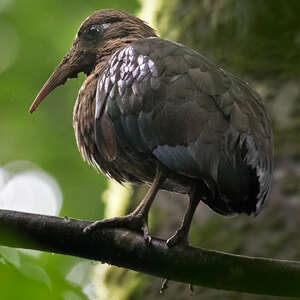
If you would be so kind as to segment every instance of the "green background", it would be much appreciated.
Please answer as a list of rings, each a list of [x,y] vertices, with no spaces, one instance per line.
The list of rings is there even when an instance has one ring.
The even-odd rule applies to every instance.
[[[120,1],[78,0],[67,1],[55,0],[48,1],[30,0],[0,0],[0,138],[1,142],[0,151],[0,167],[14,161],[29,161],[35,164],[51,176],[55,178],[61,189],[63,196],[63,205],[60,215],[86,219],[98,219],[103,217],[103,203],[101,199],[101,195],[107,184],[106,180],[102,175],[98,174],[82,160],[76,146],[72,125],[73,106],[80,86],[83,80],[83,74],[76,80],[69,81],[63,86],[54,91],[32,116],[28,112],[28,108],[42,85],[69,48],[80,24],[93,11],[103,8],[115,8],[122,9],[135,14],[139,7],[138,2],[133,0]],[[79,287],[70,283],[65,276],[74,264],[81,260],[58,255],[44,254],[37,258],[12,250],[5,249],[1,253],[0,274],[1,300],[28,299],[78,299],[86,298]]]

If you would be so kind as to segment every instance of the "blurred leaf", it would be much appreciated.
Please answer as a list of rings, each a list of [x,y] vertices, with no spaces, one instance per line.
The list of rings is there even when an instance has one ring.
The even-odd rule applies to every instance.
[[[50,290],[51,288],[51,281],[48,275],[45,270],[41,267],[37,265],[31,263],[25,262],[26,263],[22,263],[22,265],[20,269],[20,272],[27,277],[45,284],[47,285]]]
[[[90,272],[92,267],[92,263],[88,261],[83,261],[85,262],[81,262],[75,265],[68,274],[66,278],[66,279],[72,283],[83,287],[84,285],[87,281],[89,276],[88,276]]]
[[[74,292],[72,291],[67,291],[63,293],[63,298],[66,300],[83,300],[83,298]]]
[[[0,247],[0,254],[3,258],[6,262],[7,261],[13,265],[17,268],[20,268],[21,263],[20,262],[20,257],[19,250],[17,249],[5,247]]]

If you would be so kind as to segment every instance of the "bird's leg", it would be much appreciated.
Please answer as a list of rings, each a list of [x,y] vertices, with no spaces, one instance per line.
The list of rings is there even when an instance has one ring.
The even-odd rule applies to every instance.
[[[144,233],[144,237],[147,242],[150,243],[151,239],[148,228],[148,214],[151,206],[156,195],[159,190],[161,185],[167,177],[167,170],[161,167],[157,167],[156,175],[152,184],[142,201],[135,210],[131,213],[125,216],[106,219],[97,221],[91,224],[84,228],[84,232],[85,232],[99,228],[127,228],[131,230],[137,231],[141,231]]]
[[[174,235],[169,238],[166,243],[168,247],[172,247],[179,244],[184,245],[188,245],[188,236],[193,216],[196,209],[200,201],[199,195],[196,193],[196,189],[197,188],[193,187],[189,195],[189,202],[188,207],[186,211],[180,228],[176,231]]]
[[[148,222],[148,216],[151,206],[162,183],[163,183],[167,176],[168,172],[160,167],[157,167],[156,175],[152,184],[145,196],[141,202],[138,206],[130,215],[139,220],[142,222],[142,232],[143,230],[145,240],[149,243],[151,242],[151,236],[149,235]]]

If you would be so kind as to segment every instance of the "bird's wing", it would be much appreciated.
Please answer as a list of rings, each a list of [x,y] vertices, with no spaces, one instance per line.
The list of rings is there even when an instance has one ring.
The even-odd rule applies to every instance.
[[[234,189],[238,178],[244,175],[244,165],[250,166],[254,170],[259,182],[259,198],[263,199],[268,191],[272,167],[272,135],[269,122],[259,96],[244,82],[219,68],[194,51],[180,44],[157,38],[150,38],[137,41],[113,55],[99,80],[96,107],[96,120],[100,118],[109,119],[118,137],[136,153],[143,155],[153,155],[162,163],[175,172],[188,176],[206,178],[218,183],[223,182],[230,189]],[[114,147],[109,147],[109,156],[114,157]]]

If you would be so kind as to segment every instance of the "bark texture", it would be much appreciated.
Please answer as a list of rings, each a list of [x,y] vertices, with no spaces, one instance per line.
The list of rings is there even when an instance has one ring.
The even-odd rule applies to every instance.
[[[264,258],[256,258],[236,255],[186,246],[177,246],[169,249],[164,240],[153,238],[149,246],[145,241],[143,235],[126,230],[116,229],[105,229],[92,232],[84,233],[83,228],[91,222],[67,218],[62,218],[12,211],[0,210],[0,244],[5,246],[34,249],[82,257],[92,259],[160,277],[191,284],[205,286],[216,289],[231,290],[268,295],[300,297],[300,291],[300,263],[292,261],[283,261]]]

